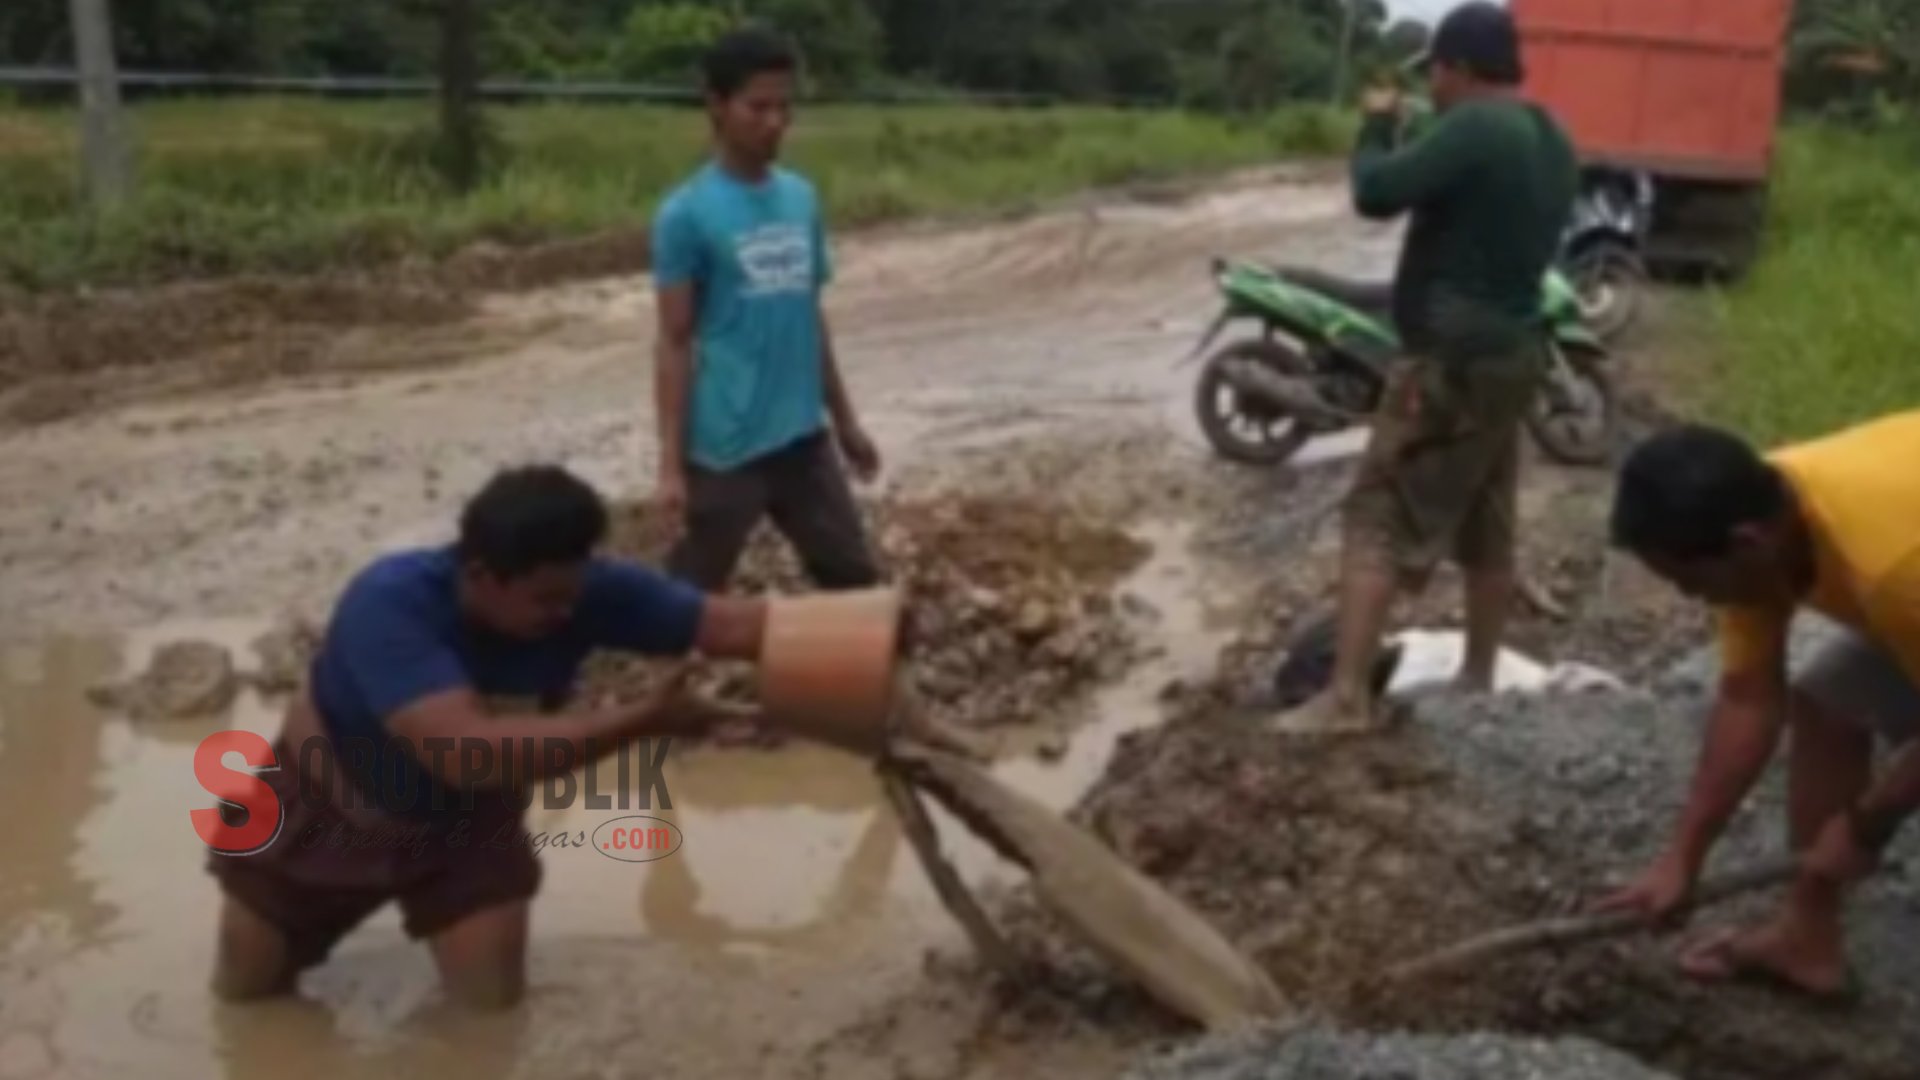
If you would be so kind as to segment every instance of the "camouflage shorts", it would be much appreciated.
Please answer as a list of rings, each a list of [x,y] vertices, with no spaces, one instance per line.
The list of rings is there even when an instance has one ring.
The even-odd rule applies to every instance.
[[[1421,356],[1401,360],[1393,367],[1355,487],[1345,509],[1346,545],[1351,558],[1376,559],[1407,575],[1423,575],[1450,556],[1465,569],[1507,569],[1512,563],[1522,432],[1541,379],[1542,364],[1528,352],[1454,363]]]

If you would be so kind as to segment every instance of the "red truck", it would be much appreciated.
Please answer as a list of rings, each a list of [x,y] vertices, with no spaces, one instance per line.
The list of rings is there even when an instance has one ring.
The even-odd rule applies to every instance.
[[[1650,262],[1738,275],[1758,252],[1783,91],[1785,59],[1794,0],[1509,0],[1526,47],[1529,95],[1552,109],[1570,129],[1588,168],[1587,220],[1573,244],[1629,244]]]

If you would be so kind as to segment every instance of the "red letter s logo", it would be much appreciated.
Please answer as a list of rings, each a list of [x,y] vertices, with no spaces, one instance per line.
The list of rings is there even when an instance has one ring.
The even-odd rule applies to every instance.
[[[219,808],[196,809],[189,812],[197,835],[216,853],[228,855],[251,855],[267,847],[277,836],[283,824],[283,807],[271,787],[258,776],[226,767],[222,758],[229,752],[239,753],[247,764],[256,768],[278,769],[270,744],[259,735],[244,731],[225,731],[208,736],[195,750],[194,775],[202,788],[222,802],[238,806],[246,812],[244,825],[229,825]]]

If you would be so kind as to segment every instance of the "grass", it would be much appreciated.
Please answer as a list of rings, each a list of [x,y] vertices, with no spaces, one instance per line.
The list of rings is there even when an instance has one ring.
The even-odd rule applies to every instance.
[[[475,241],[517,244],[645,225],[660,196],[703,158],[705,121],[690,110],[626,105],[527,105],[490,109],[502,153],[485,187],[465,198],[450,197],[431,168],[433,108],[431,102],[341,102],[253,97],[145,103],[132,111],[140,175],[135,197],[108,215],[91,215],[78,195],[76,117],[71,111],[0,106],[0,279],[30,290],[263,271],[302,272],[375,265],[409,257],[439,258]],[[1339,152],[1348,134],[1341,117],[1311,108],[1253,120],[1089,109],[1008,111],[956,106],[901,108],[838,106],[804,110],[789,144],[788,159],[818,182],[834,225],[842,227],[922,214],[1002,207],[1088,188]]]
[[[1708,408],[1715,418],[1769,445],[1815,436],[1882,414],[1920,407],[1920,284],[1920,192],[1912,181],[1920,162],[1920,141],[1907,132],[1872,134],[1806,126],[1786,132],[1776,175],[1766,253],[1750,278],[1714,302],[1719,343]]]

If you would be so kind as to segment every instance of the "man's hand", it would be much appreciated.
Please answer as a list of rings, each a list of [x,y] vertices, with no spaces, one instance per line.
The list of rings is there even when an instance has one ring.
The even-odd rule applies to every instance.
[[[1361,104],[1363,112],[1370,115],[1381,115],[1397,117],[1402,113],[1402,96],[1399,89],[1390,85],[1370,87],[1363,93]]]
[[[693,663],[681,660],[666,668],[658,682],[649,688],[644,699],[618,704],[627,718],[626,728],[630,735],[697,735],[705,726],[696,720],[697,710],[688,709],[688,685],[694,669]]]
[[[1816,841],[1802,857],[1802,871],[1810,876],[1837,885],[1845,885],[1868,878],[1878,871],[1882,861],[1878,852],[1861,844],[1853,822],[1846,813],[1836,816],[1824,827]]]
[[[1694,871],[1675,852],[1668,852],[1655,861],[1631,884],[1601,899],[1595,906],[1595,912],[1602,913],[1635,914],[1652,923],[1664,922],[1670,919],[1690,900],[1694,882]]]
[[[864,429],[857,425],[835,428],[839,447],[857,479],[864,483],[871,483],[879,474],[882,465],[879,451]]]
[[[656,499],[662,513],[676,525],[684,520],[688,497],[687,483],[684,468],[662,464],[657,486]]]

